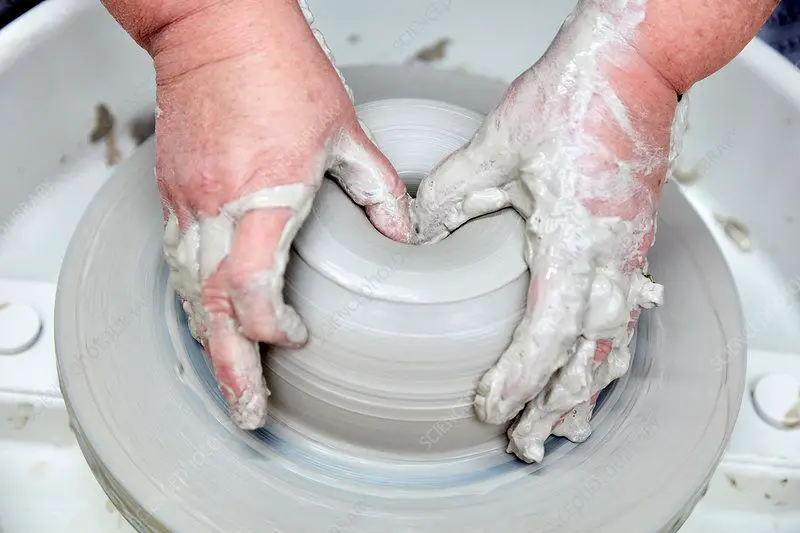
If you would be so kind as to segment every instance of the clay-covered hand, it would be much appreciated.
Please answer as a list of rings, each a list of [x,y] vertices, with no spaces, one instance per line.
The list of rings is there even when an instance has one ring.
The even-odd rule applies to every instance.
[[[235,16],[234,3],[219,4],[220,13],[185,18],[160,33],[151,46],[157,77],[156,174],[167,225],[163,243],[174,286],[183,300],[193,334],[206,348],[233,420],[245,430],[260,427],[266,420],[268,391],[263,377],[259,342],[295,347],[307,342],[308,332],[296,312],[283,301],[284,273],[292,240],[312,207],[312,201],[326,171],[338,180],[354,201],[363,206],[375,227],[391,239],[407,242],[411,236],[406,189],[392,167],[360,126],[349,94],[297,5],[291,2],[272,2],[272,10],[252,4],[247,16]]]
[[[678,99],[675,91],[639,55],[626,36],[643,16],[635,9],[613,11],[613,2],[583,2],[562,28],[543,58],[511,84],[504,98],[467,145],[442,162],[421,185],[412,207],[412,218],[423,241],[436,242],[470,219],[510,205],[527,219],[526,260],[531,272],[527,309],[509,347],[479,382],[474,403],[479,419],[494,424],[505,423],[524,411],[509,431],[509,449],[526,461],[541,461],[544,441],[552,432],[580,442],[590,435],[589,418],[599,391],[627,371],[631,357],[628,346],[639,311],[662,302],[662,287],[649,279],[645,255],[653,242],[660,196],[677,136],[670,135]]]

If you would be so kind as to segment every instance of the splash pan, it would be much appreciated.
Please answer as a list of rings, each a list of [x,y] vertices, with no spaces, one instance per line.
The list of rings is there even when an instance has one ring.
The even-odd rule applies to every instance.
[[[312,341],[302,351],[266,353],[273,419],[264,430],[243,433],[229,422],[202,354],[188,335],[168,282],[168,270],[161,256],[161,209],[152,174],[154,155],[151,141],[123,163],[93,201],[75,233],[63,265],[56,307],[56,344],[60,381],[81,447],[107,493],[138,531],[211,532],[383,531],[412,532],[557,531],[569,532],[674,531],[686,518],[707,485],[731,433],[744,388],[744,353],[724,350],[743,330],[733,280],[711,234],[675,186],[665,187],[658,240],[650,255],[653,276],[666,287],[667,304],[641,317],[631,371],[606,395],[594,421],[594,435],[581,445],[553,439],[543,464],[527,466],[505,453],[502,429],[477,424],[467,406],[474,383],[502,350],[522,310],[527,277],[521,255],[522,223],[513,212],[503,212],[472,222],[441,243],[428,247],[405,247],[381,238],[335,185],[326,182],[297,241],[290,269],[287,296],[310,326]],[[397,67],[364,67],[344,72],[359,99],[359,114],[406,180],[418,180],[444,155],[466,141],[501,94],[504,86],[465,74]],[[372,276],[377,280],[367,295],[362,284]],[[336,225],[321,224],[335,215]]]

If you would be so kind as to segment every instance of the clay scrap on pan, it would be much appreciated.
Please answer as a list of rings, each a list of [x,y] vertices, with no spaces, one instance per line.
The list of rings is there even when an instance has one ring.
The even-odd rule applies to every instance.
[[[92,130],[89,136],[89,140],[93,145],[104,141],[106,149],[106,162],[108,166],[113,166],[119,163],[122,158],[122,154],[117,146],[115,127],[115,119],[107,105],[103,103],[99,103],[95,108],[95,122]]]

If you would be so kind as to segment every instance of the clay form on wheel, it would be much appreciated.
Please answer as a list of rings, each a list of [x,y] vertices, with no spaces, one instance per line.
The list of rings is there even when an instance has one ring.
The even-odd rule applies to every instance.
[[[125,162],[93,201],[71,243],[59,282],[56,338],[60,379],[82,449],[108,494],[141,531],[216,532],[390,531],[395,532],[561,531],[565,532],[672,531],[697,501],[729,438],[742,394],[744,353],[725,351],[726,343],[744,332],[732,280],[711,236],[676,187],[666,187],[658,240],[650,256],[652,274],[667,288],[666,306],[642,315],[634,363],[596,411],[593,438],[580,445],[554,439],[542,465],[525,465],[504,452],[503,428],[474,423],[469,399],[477,380],[504,348],[523,308],[527,274],[521,255],[522,222],[514,212],[501,212],[470,223],[442,242],[426,247],[403,246],[381,237],[335,185],[326,182],[297,242],[288,277],[287,296],[311,329],[312,341],[302,351],[269,353],[266,357],[274,420],[263,430],[244,433],[231,424],[200,349],[189,335],[169,284],[161,252],[160,204],[152,176],[153,146],[151,141]],[[467,139],[503,88],[467,75],[401,67],[371,67],[344,71],[357,97],[378,101],[400,96],[447,100],[450,106],[427,102],[376,102],[359,108],[359,114],[403,176],[419,178],[440,158]],[[409,110],[397,118],[384,114],[388,105]],[[335,214],[336,224],[323,223]]]
[[[362,212],[333,181],[325,180],[309,218],[295,242],[296,256],[288,272],[286,297],[303,318],[312,333],[310,342],[301,350],[275,350],[268,358],[267,382],[272,391],[272,416],[308,434],[320,432],[347,445],[396,454],[406,459],[429,454],[457,454],[497,448],[505,428],[481,424],[473,416],[472,397],[481,375],[492,366],[509,342],[524,309],[529,276],[523,258],[524,222],[511,209],[473,222],[440,243],[429,246],[411,246],[393,242],[373,229]],[[435,164],[468,141],[482,122],[482,116],[464,109],[427,100],[386,100],[360,106],[359,116],[403,178],[413,187]]]

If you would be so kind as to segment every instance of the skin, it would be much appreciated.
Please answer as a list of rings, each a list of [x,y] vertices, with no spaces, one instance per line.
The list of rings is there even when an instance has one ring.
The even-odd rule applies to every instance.
[[[590,49],[579,42],[580,29],[600,19],[591,15],[578,15],[581,23],[564,26],[543,58],[514,81],[496,109],[490,114],[474,140],[442,162],[420,186],[412,217],[420,223],[420,233],[430,242],[441,238],[468,220],[510,204],[529,219],[540,198],[550,195],[578,216],[557,218],[543,212],[553,229],[536,230],[538,245],[528,261],[532,274],[526,313],[508,349],[480,381],[475,400],[476,413],[483,422],[504,424],[528,407],[510,433],[511,449],[527,460],[540,460],[542,433],[534,433],[536,401],[554,374],[593,339],[585,328],[589,290],[598,271],[629,277],[646,266],[646,255],[654,240],[656,215],[668,169],[672,125],[678,100],[694,83],[717,71],[743,49],[777,5],[777,0],[648,0],[642,23],[619,36],[621,22],[629,11],[613,12],[621,2],[606,0],[586,0],[579,5],[584,14],[593,10],[612,22],[612,29],[596,33],[596,68],[571,68]],[[604,253],[598,256],[586,236],[593,224],[583,213],[599,222],[605,216],[631,222],[631,227],[603,245]],[[600,371],[614,341],[624,342],[622,333],[619,338],[596,340],[594,358],[583,363]],[[536,166],[537,153],[566,164]],[[633,308],[628,328],[634,327],[639,311]],[[632,179],[619,171],[620,165],[632,171]],[[577,288],[570,300],[564,287]],[[589,102],[576,112],[575,101]],[[549,403],[540,398],[539,409]],[[614,112],[623,107],[623,118]]]
[[[364,207],[375,227],[390,238],[406,242],[411,236],[405,187],[384,155],[369,140],[357,122],[354,108],[332,65],[316,41],[296,2],[285,0],[241,0],[222,2],[108,0],[105,5],[114,17],[153,58],[157,83],[156,174],[166,216],[174,212],[182,232],[196,220],[216,216],[224,205],[257,191],[287,184],[304,183],[318,187],[327,169],[347,186],[353,200]],[[268,393],[260,377],[261,363],[251,340],[293,347],[298,339],[289,339],[274,311],[286,305],[273,299],[260,280],[276,265],[275,249],[292,212],[287,207],[251,210],[238,219],[228,255],[202,284],[202,303],[208,316],[197,332],[211,359],[220,388],[231,408],[234,419],[250,429],[264,419],[264,413],[237,413],[243,397],[264,411]]]
[[[356,121],[352,103],[293,0],[103,0],[110,13],[153,58],[157,83],[157,176],[166,214],[175,212],[182,230],[195,220],[216,215],[225,204],[257,190],[292,183],[318,184],[333,158],[341,180],[358,184],[377,177],[395,203],[355,191],[353,200],[364,206],[376,228],[391,238],[408,242],[412,237],[403,184],[386,159],[367,138]],[[579,129],[557,133],[556,141],[565,147],[582,145],[588,139],[595,148],[578,159],[569,186],[592,217],[654,219],[667,169],[666,156],[649,165],[635,165],[643,156],[640,141],[653,153],[667,154],[678,95],[729,62],[749,42],[777,4],[777,0],[648,0],[644,20],[630,40],[599,56],[600,68],[625,109],[629,124],[623,127],[603,101],[594,103],[579,116],[570,117]],[[549,89],[572,58],[552,52],[513,82],[505,98],[483,126],[484,132],[511,140],[502,156],[475,140],[442,164],[427,182],[450,192],[435,198],[422,190],[418,201],[430,214],[419,231],[428,237],[500,206],[509,187],[524,191],[526,185],[514,170],[522,155],[549,132],[537,130],[538,118],[569,102]],[[254,379],[234,372],[245,340],[291,345],[275,318],[273,303],[251,283],[274,264],[273,251],[291,212],[285,208],[249,211],[238,223],[230,252],[203,285],[203,303],[213,320],[202,336],[227,399],[233,405]],[[538,322],[557,325],[563,332],[555,346],[538,346],[537,351],[560,351],[575,343],[581,332],[569,324],[580,323],[580,305],[572,314],[553,312],[558,289],[542,272],[580,281],[567,254],[554,243],[550,256],[536,258],[528,305],[529,326]],[[542,388],[519,377],[499,380],[494,368],[480,385],[475,405],[480,419],[498,424],[515,416]],[[642,267],[655,230],[637,235],[634,246],[620,247],[613,267],[627,272]],[[502,197],[490,207],[480,205],[452,219],[450,208],[475,192],[489,192]],[[618,160],[632,164],[636,186],[619,188],[611,171]],[[526,349],[516,354],[526,365],[548,355]],[[538,345],[535,326],[519,334],[526,347]],[[603,360],[611,342],[599,340],[595,359]],[[487,412],[487,398],[502,397],[501,408]],[[613,0],[585,0],[595,6],[612,8]],[[450,187],[455,179],[466,183],[463,187]]]

